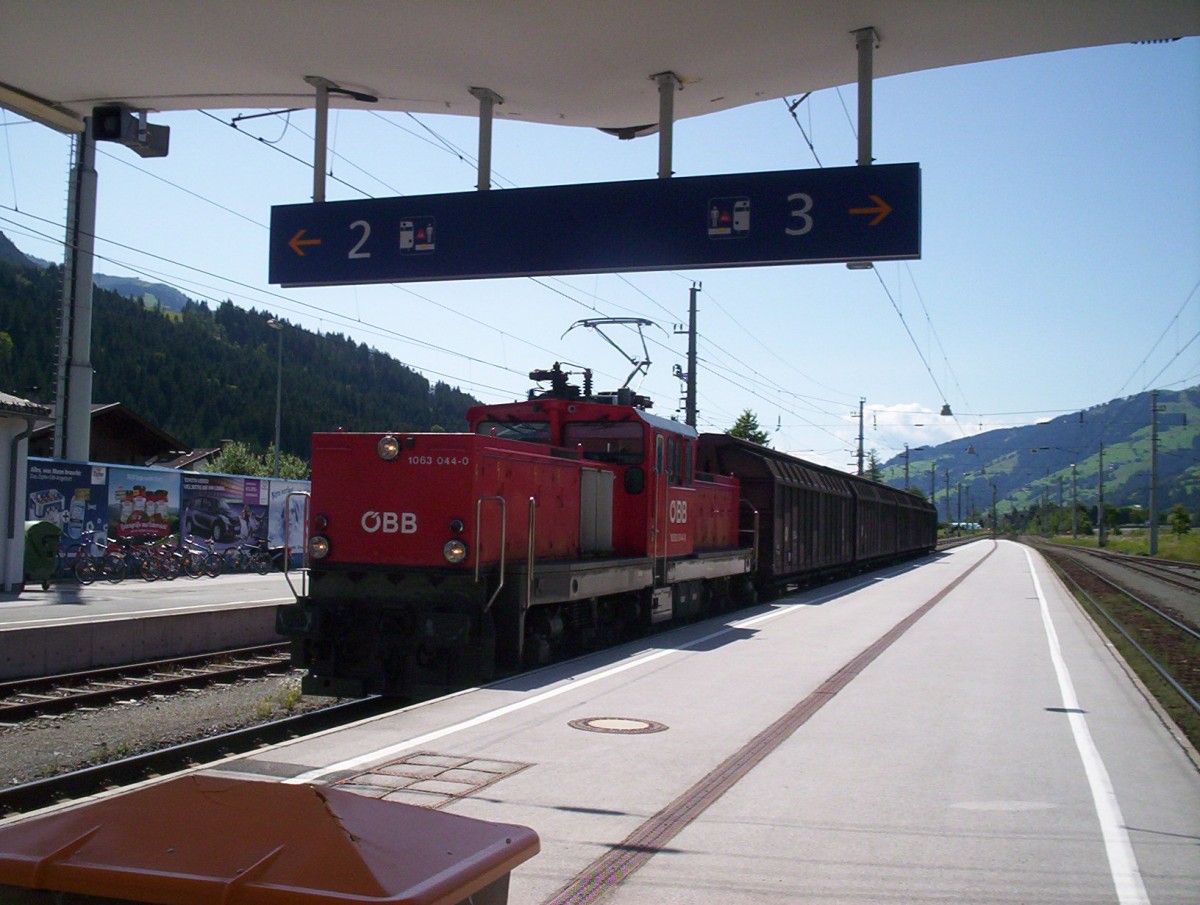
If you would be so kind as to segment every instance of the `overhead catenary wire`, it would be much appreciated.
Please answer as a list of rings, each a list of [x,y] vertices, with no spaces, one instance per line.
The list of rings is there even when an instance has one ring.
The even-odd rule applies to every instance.
[[[1169,333],[1172,327],[1179,322],[1180,316],[1200,290],[1200,279],[1198,279],[1178,309],[1169,321],[1142,360],[1134,369],[1132,373],[1121,386],[1117,393],[1119,397],[1136,375],[1146,364],[1151,356]],[[1164,367],[1161,371],[1143,385],[1143,390],[1149,389],[1167,367]],[[1168,364],[1172,363],[1184,349],[1180,349]],[[1195,336],[1189,343],[1195,340]]]
[[[900,320],[904,329],[941,398],[947,398],[925,356],[911,331],[903,313],[890,290],[879,273],[877,268],[872,268],[879,283]],[[964,437],[967,433],[959,421],[957,416],[951,414]]]

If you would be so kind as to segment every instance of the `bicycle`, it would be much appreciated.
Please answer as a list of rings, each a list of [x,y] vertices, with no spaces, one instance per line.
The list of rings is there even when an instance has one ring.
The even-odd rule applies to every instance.
[[[140,578],[148,582],[153,582],[162,576],[162,569],[155,554],[147,544],[138,543],[128,540],[122,540],[121,546],[126,563],[127,574]]]
[[[266,539],[264,538],[253,544],[249,544],[249,549],[246,560],[246,567],[248,571],[253,571],[260,575],[264,575],[271,571],[273,567],[272,559]]]
[[[95,529],[82,532],[78,542],[69,546],[60,558],[59,571],[62,576],[73,575],[80,584],[89,585],[101,578],[111,583],[117,583],[125,577],[126,568],[124,559],[115,544],[107,542],[101,547],[96,540],[97,533]]]
[[[203,574],[214,578],[224,572],[224,559],[215,551],[213,542],[209,540],[206,544],[190,534],[183,539],[182,548],[184,568],[187,574],[192,577],[198,577]]]

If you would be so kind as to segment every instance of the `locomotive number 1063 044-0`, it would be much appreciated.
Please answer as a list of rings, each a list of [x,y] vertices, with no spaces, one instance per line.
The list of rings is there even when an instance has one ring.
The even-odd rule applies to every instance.
[[[461,455],[439,455],[435,456],[425,455],[412,455],[407,457],[407,464],[412,465],[466,466],[469,465],[469,456]]]

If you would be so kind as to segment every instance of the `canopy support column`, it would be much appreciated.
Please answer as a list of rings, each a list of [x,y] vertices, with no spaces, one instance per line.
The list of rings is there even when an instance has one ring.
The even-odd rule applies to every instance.
[[[669,178],[673,175],[672,164],[673,138],[673,93],[681,88],[681,83],[675,73],[667,71],[650,76],[657,82],[659,97],[659,159],[658,178]]]
[[[494,106],[504,102],[501,96],[487,88],[473,87],[469,92],[480,101],[480,114],[478,160],[478,174],[477,189],[481,191],[489,190],[491,186],[492,129]]]
[[[326,185],[329,96],[332,93],[365,103],[376,103],[379,99],[374,95],[343,87],[325,77],[310,75],[304,77],[304,81],[316,89],[313,178],[313,203],[323,203],[326,199]]]
[[[332,82],[320,76],[306,76],[305,81],[316,88],[313,178],[313,190],[312,199],[314,203],[325,202],[327,158],[329,92]]]
[[[872,90],[873,82],[873,49],[879,45],[879,35],[873,27],[867,27],[850,32],[855,36],[858,59],[858,154],[857,165],[868,166],[873,162],[872,151],[872,126],[873,104]]]

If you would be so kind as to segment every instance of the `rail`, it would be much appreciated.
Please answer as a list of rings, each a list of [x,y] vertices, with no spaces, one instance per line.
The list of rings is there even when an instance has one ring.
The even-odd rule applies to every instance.
[[[1073,587],[1091,602],[1094,608],[1144,657],[1147,662],[1176,692],[1196,713],[1200,714],[1200,703],[1143,644],[1139,643],[1133,636],[1100,602],[1098,598],[1088,593],[1069,573],[1063,573]],[[1086,566],[1077,563],[1078,567],[1112,588],[1173,625],[1194,640],[1200,640],[1200,633],[1140,598]]]
[[[475,539],[478,550],[475,558],[474,581],[479,584],[481,571],[481,517],[483,502],[488,501],[497,501],[500,505],[501,519],[499,572],[499,581],[494,591],[483,608],[484,613],[488,611],[498,596],[505,583],[506,573],[506,500],[501,496],[480,497],[477,501],[476,508]]]
[[[96,669],[67,674],[0,681],[0,721],[9,722],[68,712],[83,706],[98,706],[121,700],[203,686],[214,682],[259,675],[287,665],[287,645],[277,643]]]

